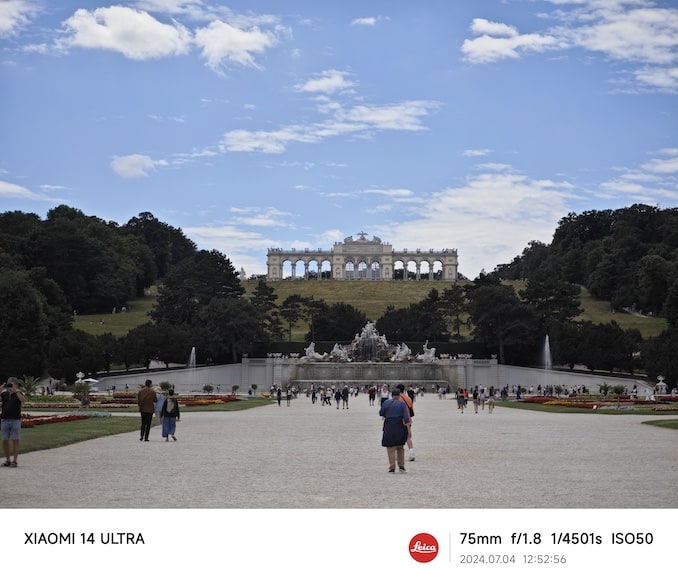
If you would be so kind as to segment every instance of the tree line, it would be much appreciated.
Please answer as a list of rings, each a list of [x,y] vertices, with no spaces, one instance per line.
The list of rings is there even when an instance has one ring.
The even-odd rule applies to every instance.
[[[1,375],[45,375],[71,381],[78,370],[91,374],[149,365],[152,360],[185,364],[191,347],[197,347],[203,363],[235,363],[246,353],[262,357],[272,345],[291,341],[292,328],[301,321],[309,325],[306,341],[350,341],[368,320],[363,312],[348,303],[327,304],[325,300],[292,295],[281,301],[265,281],[260,279],[249,298],[228,257],[219,251],[200,250],[178,229],[161,222],[146,211],[122,225],[104,221],[67,206],[58,206],[43,220],[31,213],[7,212],[1,215],[4,229],[0,236],[0,331]],[[635,206],[628,209],[570,215],[562,220],[550,245],[531,241],[520,257],[470,282],[431,289],[425,298],[404,308],[387,307],[375,326],[391,342],[450,343],[470,338],[506,364],[539,365],[545,336],[549,334],[554,363],[604,371],[645,372],[652,377],[663,374],[669,383],[678,380],[678,269],[678,216],[675,211]],[[94,336],[73,328],[73,313],[107,313],[142,295],[152,284],[160,284],[156,303],[148,322],[117,338],[109,334]],[[638,330],[623,330],[616,322],[597,324],[580,320],[579,292],[585,286],[615,307],[666,316],[668,327],[661,335],[645,341]],[[525,287],[516,288],[504,282],[518,279]]]

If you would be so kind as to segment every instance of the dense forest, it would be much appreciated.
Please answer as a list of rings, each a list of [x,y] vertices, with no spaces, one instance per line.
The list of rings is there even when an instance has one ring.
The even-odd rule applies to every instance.
[[[14,211],[1,214],[0,253],[0,377],[30,375],[72,380],[78,370],[91,374],[147,366],[153,361],[184,363],[187,347],[199,345],[207,363],[237,362],[244,353],[258,356],[290,344],[292,327],[301,322],[310,324],[306,341],[348,341],[366,323],[366,315],[348,303],[327,304],[321,297],[292,295],[281,301],[265,281],[259,281],[249,297],[228,257],[219,251],[201,250],[178,229],[161,222],[147,211],[121,225],[90,216],[74,208],[60,206],[50,211],[44,220],[34,214]],[[665,376],[671,386],[678,380],[678,210],[636,205],[626,209],[574,213],[561,220],[550,244],[531,241],[520,256],[471,282],[453,284],[433,281],[427,297],[404,308],[388,307],[375,326],[389,341],[413,343],[428,340],[454,352],[455,344],[473,344],[476,353],[496,354],[503,363],[537,365],[544,336],[549,335],[555,363],[573,368]],[[148,322],[119,337],[106,334],[95,336],[73,328],[73,314],[108,313],[143,295],[152,285],[158,288],[157,300]],[[637,330],[624,330],[615,322],[600,324],[580,319],[579,294],[584,287],[598,299],[608,301],[612,310],[665,316],[667,327],[659,336],[644,339]],[[506,279],[524,284],[518,288],[506,284]]]

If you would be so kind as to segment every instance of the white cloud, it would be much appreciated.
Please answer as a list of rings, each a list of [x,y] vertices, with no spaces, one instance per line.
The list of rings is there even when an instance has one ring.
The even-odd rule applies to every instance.
[[[35,192],[20,185],[0,180],[0,199],[10,198],[14,199],[51,202],[62,202],[63,200],[52,198],[43,194]],[[47,190],[48,186],[44,186],[43,189]]]
[[[466,149],[462,154],[462,156],[467,157],[482,157],[486,156],[493,151],[490,149]]]
[[[179,15],[185,15],[193,17],[200,17],[205,15],[206,8],[202,0],[137,0],[136,4],[137,8],[150,12],[156,12]]]
[[[377,16],[373,16],[369,17],[363,17],[354,19],[351,23],[352,26],[374,26],[380,21],[389,19],[389,17]]]
[[[676,62],[676,48],[678,48],[678,9],[642,8],[624,11],[621,6],[616,9],[599,12],[600,18],[592,24],[570,29],[564,33],[574,44],[589,50],[600,52],[618,60],[668,65]]]
[[[678,148],[668,148],[659,151],[654,158],[640,165],[638,170],[625,170],[619,175],[599,184],[600,197],[607,198],[622,198],[630,203],[641,201],[654,205],[659,200],[678,200]]]
[[[636,80],[640,83],[642,87],[654,88],[660,91],[675,93],[678,88],[678,67],[663,68],[655,67],[644,67],[639,69],[635,70],[634,75]]]
[[[315,142],[319,139],[313,136],[310,132],[305,131],[302,127],[290,127],[284,127],[276,131],[251,131],[241,129],[227,132],[224,136],[221,146],[223,151],[244,152],[260,152],[268,154],[277,154],[285,152],[287,145],[292,142]]]
[[[539,53],[558,49],[562,50],[580,48],[618,62],[642,64],[642,66],[623,72],[622,87],[626,90],[646,90],[666,92],[678,92],[678,8],[658,8],[655,2],[647,0],[548,0],[561,8],[542,17],[556,20],[559,24],[546,30],[522,35],[514,26],[478,18],[473,20],[470,29],[475,37],[464,40],[461,50],[465,60],[474,63],[487,63],[509,58],[519,58],[529,53]]]
[[[640,166],[642,169],[654,173],[678,173],[678,149],[666,149],[660,153],[668,157],[662,158],[655,158]]]
[[[345,78],[349,73],[342,71],[333,69],[329,69],[322,72],[316,77],[298,85],[296,90],[306,92],[316,92],[326,94],[330,94],[353,87],[356,84]]]
[[[159,166],[166,166],[167,162],[163,160],[154,160],[149,156],[137,154],[123,156],[115,156],[111,162],[111,166],[115,173],[121,177],[127,179],[146,177]]]
[[[191,43],[191,33],[179,23],[164,24],[145,12],[122,6],[113,6],[106,8],[98,8],[93,10],[79,9],[63,23],[68,34],[59,41],[58,45],[64,49],[75,47],[116,51],[131,59],[141,60],[158,58],[184,54],[189,51]]]
[[[414,194],[413,190],[402,188],[389,189],[373,188],[363,190],[363,193],[390,196],[396,198],[411,198]]]
[[[231,208],[231,212],[234,216],[232,223],[239,225],[259,227],[286,227],[290,225],[289,221],[290,213],[281,211],[274,208],[247,208],[245,209]]]
[[[41,190],[48,191],[58,191],[68,189],[64,186],[47,184],[44,184],[39,186]]]
[[[487,63],[508,58],[518,58],[527,53],[539,53],[560,46],[562,41],[551,35],[544,35],[536,33],[528,34],[515,34],[511,36],[492,36],[487,33],[473,39],[468,39],[463,42],[461,50],[467,61],[474,63]]]
[[[183,232],[202,249],[210,250],[215,249],[223,252],[229,259],[237,271],[242,267],[247,268],[248,274],[266,274],[267,270],[260,253],[270,247],[280,247],[280,243],[264,236],[258,232],[241,229],[234,225],[216,225],[214,226],[190,226],[182,228]]]
[[[426,128],[422,123],[422,118],[428,115],[437,105],[430,101],[407,101],[397,104],[382,106],[369,106],[363,105],[355,106],[344,114],[347,120],[364,123],[373,128],[381,130],[404,130],[413,131],[422,130]]]
[[[322,101],[319,110],[323,113],[329,113],[331,117],[316,123],[288,125],[273,131],[238,129],[225,133],[220,146],[222,151],[241,152],[259,152],[269,154],[277,154],[285,152],[290,143],[317,143],[327,138],[340,136],[365,137],[375,132],[388,130],[417,131],[425,129],[422,120],[438,107],[437,103],[429,101],[407,101],[397,104],[381,106],[358,105],[347,109],[338,103],[333,103],[333,107],[328,110],[326,101]]]
[[[215,71],[221,71],[224,65],[229,62],[244,66],[250,66],[254,67],[257,65],[254,58],[255,54],[261,54],[278,43],[278,38],[274,33],[262,30],[258,27],[254,26],[246,30],[221,21],[215,21],[210,23],[208,27],[197,30],[195,37],[195,42],[200,48],[208,66]]]
[[[473,19],[470,29],[475,35],[489,35],[499,37],[514,37],[518,36],[518,32],[515,27],[501,23],[494,22],[479,18]]]
[[[0,38],[12,36],[20,29],[29,23],[31,18],[38,12],[37,4],[32,0],[3,0],[0,4]]]
[[[445,189],[426,198],[426,205],[413,207],[402,224],[389,224],[389,234],[383,235],[404,247],[439,248],[457,248],[459,252],[459,269],[466,277],[475,278],[483,268],[488,271],[520,254],[530,240],[550,241],[559,220],[569,212],[567,200],[573,196],[570,185],[549,180],[535,180],[507,166],[501,166],[503,170],[495,172],[484,172],[468,177],[464,185]]]

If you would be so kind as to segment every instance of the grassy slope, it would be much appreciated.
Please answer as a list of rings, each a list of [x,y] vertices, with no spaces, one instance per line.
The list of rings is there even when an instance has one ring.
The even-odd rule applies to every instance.
[[[389,305],[400,308],[419,301],[425,297],[434,286],[441,293],[447,287],[452,286],[450,282],[354,281],[312,281],[296,280],[269,283],[278,297],[277,303],[284,301],[289,295],[296,294],[324,301],[329,304],[343,302],[354,306],[365,313],[369,320],[376,321],[385,311]],[[123,335],[130,329],[149,320],[148,315],[156,298],[148,297],[131,301],[132,310],[125,313],[80,316],[76,317],[74,326],[92,334],[99,334],[109,332],[117,336]],[[584,312],[578,319],[604,323],[614,320],[624,329],[637,328],[645,338],[659,334],[666,326],[665,320],[660,318],[633,316],[629,314],[610,312],[608,303],[595,300],[586,292],[582,292],[581,301]],[[306,324],[299,323],[293,331],[293,340],[301,341],[308,328]],[[251,295],[257,284],[253,281],[245,281],[246,297]],[[520,282],[507,282],[518,290],[525,285]]]
[[[130,305],[131,310],[125,312],[121,312],[102,314],[76,316],[74,320],[74,327],[91,334],[97,335],[105,333],[111,333],[117,337],[125,335],[131,329],[145,323],[150,319],[148,315],[155,302],[155,296],[153,296],[131,300]]]

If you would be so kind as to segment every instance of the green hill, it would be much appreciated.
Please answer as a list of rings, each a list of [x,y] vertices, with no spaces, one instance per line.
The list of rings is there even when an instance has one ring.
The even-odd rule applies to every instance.
[[[435,287],[440,292],[453,284],[449,282],[409,281],[343,281],[287,280],[268,283],[278,297],[278,305],[293,294],[325,301],[328,305],[341,302],[352,305],[365,313],[369,320],[376,321],[385,311],[389,304],[398,309],[420,301]],[[148,313],[153,306],[155,298],[150,296],[131,301],[132,310],[125,313],[88,315],[76,317],[74,326],[92,334],[110,333],[120,337],[130,329],[149,320]],[[580,298],[584,312],[578,319],[601,323],[615,321],[624,329],[637,328],[645,338],[658,335],[666,326],[665,319],[612,312],[609,303],[593,299],[588,292],[583,291]],[[293,339],[301,341],[308,328],[306,324],[299,323],[293,331]],[[246,298],[251,296],[257,285],[257,281],[245,281]],[[524,286],[523,281],[507,282],[518,289]]]

